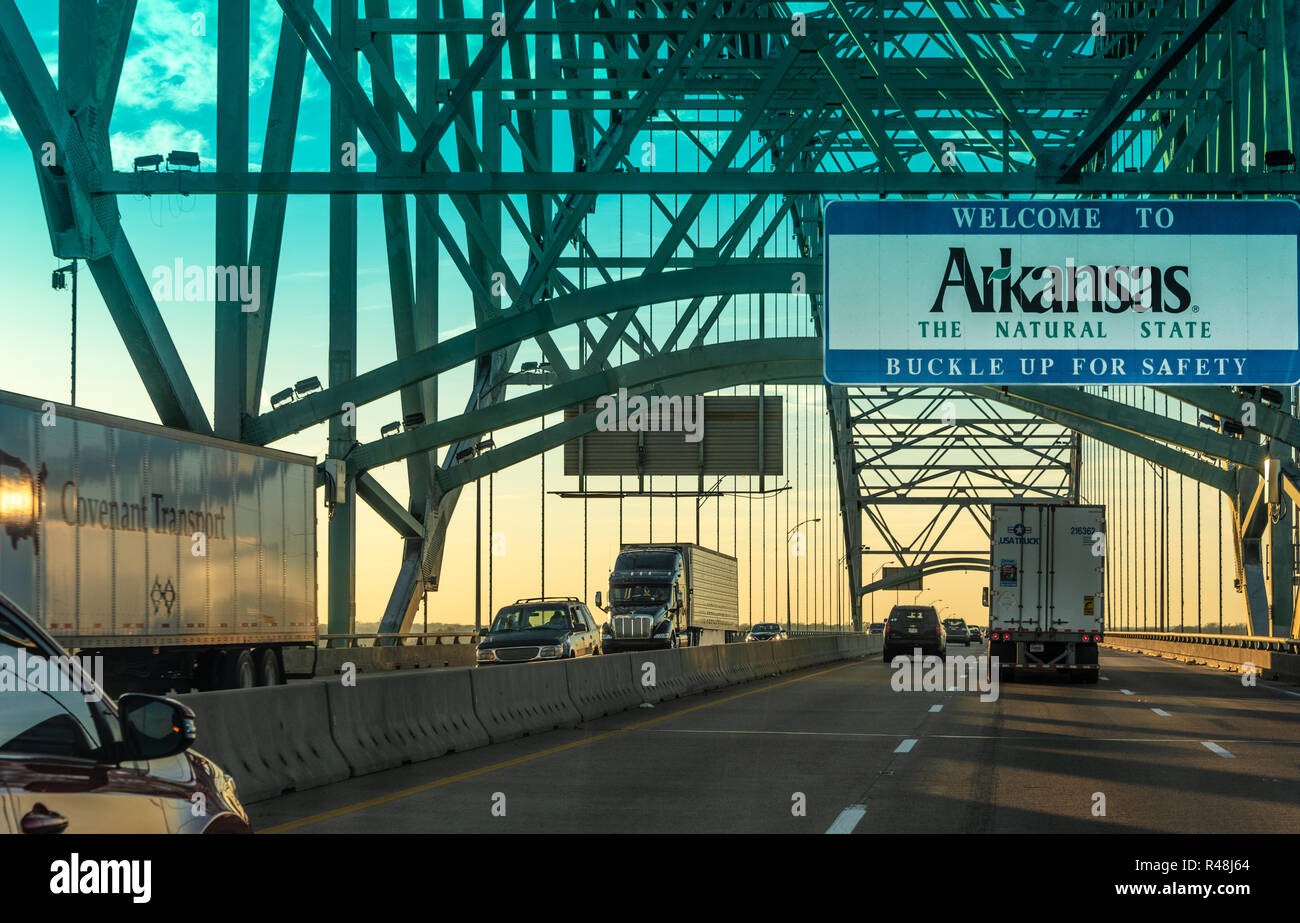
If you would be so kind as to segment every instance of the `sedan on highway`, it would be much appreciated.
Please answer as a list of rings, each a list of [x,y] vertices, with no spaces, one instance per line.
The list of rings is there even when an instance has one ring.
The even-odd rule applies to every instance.
[[[759,623],[752,626],[745,641],[776,641],[788,639],[788,635],[778,623]]]
[[[883,634],[885,623],[881,622],[873,622],[869,624],[868,634]]]
[[[490,627],[483,630],[477,649],[476,659],[479,666],[504,663],[514,663],[565,659],[601,653],[600,634],[587,607],[575,597],[522,599],[499,610]]]
[[[0,675],[0,706],[0,833],[50,834],[149,833],[252,833],[245,810],[237,798],[233,779],[212,761],[190,749],[197,735],[194,713],[182,703],[165,697],[131,693],[111,701],[90,673],[95,670],[93,658],[73,657],[18,607],[0,593]]]
[[[972,626],[968,626],[969,639],[971,643],[983,643],[983,638],[982,629],[978,626]]]
[[[942,620],[950,643],[960,643],[966,647],[970,644],[969,632],[966,624],[962,618],[950,618]]]
[[[898,655],[910,655],[917,647],[924,653],[946,656],[947,637],[944,625],[933,606],[894,606],[885,625],[883,659],[888,662]]]

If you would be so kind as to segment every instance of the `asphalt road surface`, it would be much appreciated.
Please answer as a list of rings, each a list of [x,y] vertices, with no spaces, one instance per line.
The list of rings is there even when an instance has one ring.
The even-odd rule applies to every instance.
[[[822,667],[599,719],[579,726],[420,763],[252,805],[249,812],[259,832],[456,832],[1003,833],[1292,833],[1300,826],[1300,690],[1272,682],[1246,688],[1234,674],[1103,649],[1100,684],[1087,686],[1048,675],[1001,685],[996,701],[982,702],[977,691],[911,692],[891,688],[891,668],[878,657]]]

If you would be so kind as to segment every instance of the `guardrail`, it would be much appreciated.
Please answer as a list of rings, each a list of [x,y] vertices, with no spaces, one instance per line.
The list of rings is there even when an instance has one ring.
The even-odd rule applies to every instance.
[[[606,655],[550,662],[390,672],[315,679],[289,685],[191,694],[177,697],[196,711],[198,732],[196,749],[215,761],[235,778],[241,800],[249,803],[467,749],[563,727],[637,707],[753,681],[819,664],[879,654],[881,637],[862,634],[820,634],[816,637]]]
[[[318,642],[325,642],[324,647],[330,647],[331,641],[345,641],[344,647],[348,648],[365,647],[359,641],[366,640],[397,639],[390,645],[371,644],[367,646],[408,646],[407,641],[413,641],[415,646],[426,646],[432,638],[434,645],[443,644],[443,638],[451,638],[450,644],[477,644],[477,636],[473,631],[465,632],[392,633],[363,633],[319,634],[317,638]]]
[[[1300,683],[1300,641],[1294,639],[1237,635],[1216,635],[1158,632],[1112,632],[1104,633],[1103,646],[1212,667],[1237,673],[1251,673],[1262,678],[1285,682]]]
[[[1275,651],[1287,653],[1300,654],[1300,639],[1291,639],[1276,637],[1214,634],[1193,634],[1181,632],[1140,632],[1108,631],[1103,636],[1127,639],[1183,643],[1246,649]]]

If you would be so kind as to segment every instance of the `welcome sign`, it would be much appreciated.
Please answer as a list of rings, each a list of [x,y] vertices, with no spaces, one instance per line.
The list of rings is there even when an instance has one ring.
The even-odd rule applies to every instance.
[[[825,207],[824,341],[826,382],[839,385],[918,384],[1296,384],[1300,379],[1300,207],[1291,200],[1238,201],[955,200],[951,201],[833,201]]]

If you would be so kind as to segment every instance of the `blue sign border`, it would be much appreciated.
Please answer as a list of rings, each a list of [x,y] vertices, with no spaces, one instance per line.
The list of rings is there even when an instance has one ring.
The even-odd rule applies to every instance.
[[[833,200],[825,204],[823,216],[823,377],[826,384],[842,386],[910,385],[1033,384],[1091,385],[1096,384],[1188,384],[1211,385],[1300,384],[1300,350],[1251,350],[1236,355],[1246,363],[1240,374],[1230,361],[1223,374],[1185,376],[1177,373],[1179,360],[1192,363],[1182,368],[1195,369],[1197,359],[1219,365],[1223,357],[1206,350],[1115,350],[1083,348],[1030,350],[831,350],[829,239],[836,234],[979,235],[1031,234],[1036,235],[1136,234],[1211,235],[1283,234],[1296,236],[1298,277],[1300,281],[1300,203],[1293,199],[1245,200],[1167,200],[1153,199],[1107,200],[1080,199],[950,200]],[[1005,227],[1002,211],[1027,208],[1087,207],[1101,210],[1100,226],[1094,229]],[[1122,358],[1125,369],[1152,369],[1149,373],[1079,377],[1071,374],[1071,359],[1104,360],[1106,369],[1116,369],[1113,360]],[[958,227],[952,210],[994,208],[998,222],[993,227]],[[956,367],[991,369],[994,358],[1002,360],[1002,375],[934,375],[928,371],[936,361],[949,371]],[[920,372],[884,375],[886,358],[921,360]],[[1021,359],[1052,359],[1048,374],[1029,374],[1021,370]],[[1171,208],[1177,217],[1168,230],[1155,225],[1155,210]],[[1150,207],[1150,226],[1140,228],[1137,207]],[[1162,362],[1176,374],[1155,375]],[[1296,298],[1297,326],[1300,330],[1300,297]]]

